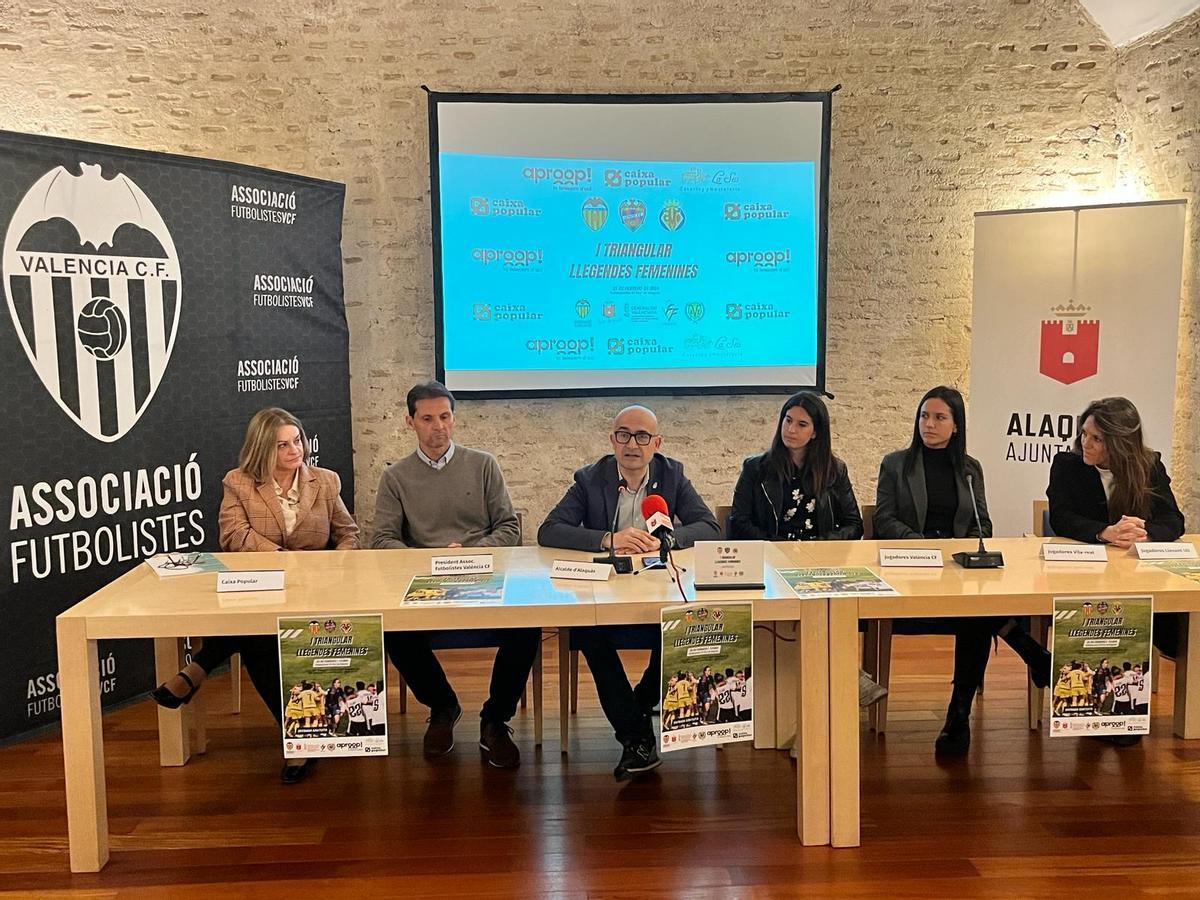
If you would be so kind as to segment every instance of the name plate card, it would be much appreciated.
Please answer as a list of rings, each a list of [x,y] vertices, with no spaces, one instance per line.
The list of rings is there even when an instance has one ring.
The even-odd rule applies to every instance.
[[[1138,558],[1151,560],[1166,559],[1198,559],[1195,545],[1191,543],[1167,542],[1141,542],[1133,545]]]
[[[697,541],[694,546],[693,562],[696,589],[750,589],[763,587],[763,566],[764,546],[762,541],[733,542],[729,541]]]
[[[258,570],[256,571],[229,571],[217,573],[217,593],[256,591],[282,591],[284,587],[284,570]]]
[[[940,549],[912,548],[880,548],[879,566],[906,567],[944,567],[943,555]]]
[[[596,563],[568,560],[554,560],[550,576],[554,578],[595,581],[608,581],[613,571],[613,565],[605,563]]]
[[[1091,562],[1107,563],[1108,559],[1105,546],[1098,544],[1084,544],[1042,543],[1041,548],[1041,559],[1048,561]]]
[[[493,573],[493,554],[474,554],[472,555],[437,556],[431,557],[431,575],[468,574],[488,574]]]

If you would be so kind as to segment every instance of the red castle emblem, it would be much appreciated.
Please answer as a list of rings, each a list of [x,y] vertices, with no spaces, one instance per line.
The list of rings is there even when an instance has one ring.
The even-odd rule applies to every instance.
[[[1050,309],[1055,318],[1041,321],[1039,372],[1044,375],[1065,385],[1069,385],[1097,374],[1100,330],[1100,323],[1097,319],[1085,320],[1081,317],[1090,311],[1090,307],[1069,304]]]

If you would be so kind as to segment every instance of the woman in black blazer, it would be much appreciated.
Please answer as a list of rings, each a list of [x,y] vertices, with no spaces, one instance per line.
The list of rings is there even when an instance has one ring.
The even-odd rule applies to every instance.
[[[926,392],[918,407],[910,447],[886,455],[882,461],[877,486],[874,534],[879,539],[937,539],[992,536],[992,525],[988,516],[982,469],[978,461],[966,454],[965,404],[959,390],[941,385]],[[970,743],[969,717],[972,701],[984,676],[992,635],[1001,635],[1029,666],[1034,683],[1043,688],[1050,682],[1050,655],[1014,619],[977,617],[969,618],[911,620],[906,629],[909,633],[950,633],[956,636],[953,687],[945,724],[934,745],[938,753],[957,756],[966,752]]]
[[[1053,461],[1047,490],[1050,524],[1054,534],[1089,543],[1109,543],[1124,550],[1142,541],[1175,541],[1184,533],[1185,525],[1160,454],[1145,446],[1140,416],[1135,406],[1125,397],[1111,397],[1091,402],[1078,419],[1074,450],[1058,453]],[[1172,658],[1178,653],[1180,620],[1177,614],[1155,614],[1152,640],[1161,653]],[[1138,736],[1122,736],[1116,743],[1135,743]]]

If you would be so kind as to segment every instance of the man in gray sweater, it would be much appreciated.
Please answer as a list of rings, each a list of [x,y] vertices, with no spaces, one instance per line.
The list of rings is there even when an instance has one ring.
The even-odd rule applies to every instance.
[[[457,445],[451,440],[454,424],[454,396],[437,381],[417,385],[408,392],[406,424],[417,434],[417,451],[386,468],[377,491],[373,548],[415,548],[510,546],[520,543],[520,529],[498,463],[491,454]],[[513,716],[535,660],[541,637],[540,630],[528,628],[478,632],[456,632],[453,639],[455,646],[499,646],[492,673],[489,697],[481,710],[481,744],[493,766],[507,768],[518,766],[520,757],[507,723]],[[447,754],[454,745],[453,728],[463,711],[432,648],[437,632],[391,632],[384,636],[388,654],[419,701],[430,708],[429,726],[424,737],[424,755],[432,757]]]

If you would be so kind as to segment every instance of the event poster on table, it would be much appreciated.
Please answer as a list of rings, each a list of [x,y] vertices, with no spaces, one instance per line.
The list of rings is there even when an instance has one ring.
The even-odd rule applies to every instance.
[[[752,602],[734,602],[664,608],[661,612],[662,668],[660,675],[661,721],[660,747],[663,752],[701,746],[753,740],[753,687],[751,666],[753,657],[753,627]]]
[[[284,708],[282,740],[285,758],[336,757],[387,754],[388,745],[382,615],[329,615],[278,619],[281,685]]]
[[[401,600],[405,603],[479,605],[500,605],[503,601],[506,576],[502,573],[451,575],[417,575],[412,578]]]
[[[1150,565],[1160,569],[1180,576],[1194,582],[1200,583],[1200,560],[1188,560],[1168,560],[1151,562]]]
[[[1150,725],[1152,636],[1152,596],[1103,596],[1054,597],[1054,621],[1052,645],[1053,688],[1051,710],[1051,734],[1056,736],[1148,734]]]
[[[898,595],[896,590],[867,567],[829,567],[825,568],[786,568],[776,570],[798,597],[844,597],[880,595]]]

